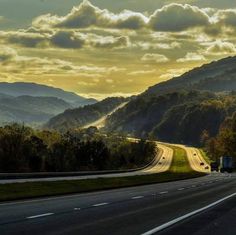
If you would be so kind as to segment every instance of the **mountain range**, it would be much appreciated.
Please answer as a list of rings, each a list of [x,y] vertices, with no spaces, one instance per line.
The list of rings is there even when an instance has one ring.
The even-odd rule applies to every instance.
[[[96,103],[97,101],[93,99],[87,99],[78,95],[74,93],[65,91],[61,89],[33,83],[24,83],[20,82],[14,83],[6,83],[2,82],[0,85],[0,124],[2,125],[7,123],[16,122],[25,123],[29,125],[40,125],[46,122],[51,118],[56,115],[63,112],[67,109],[74,108],[90,104]]]

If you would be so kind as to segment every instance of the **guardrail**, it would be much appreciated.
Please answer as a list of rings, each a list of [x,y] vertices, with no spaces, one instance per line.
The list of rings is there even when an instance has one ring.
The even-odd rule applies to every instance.
[[[144,166],[139,168],[123,170],[116,170],[96,171],[90,171],[70,172],[47,172],[27,173],[0,173],[0,180],[15,179],[36,179],[45,178],[64,177],[82,176],[95,175],[105,175],[109,174],[126,173],[134,172],[146,169],[153,166],[154,165],[158,162],[162,155],[163,150],[161,149],[160,148],[157,154],[151,162]]]

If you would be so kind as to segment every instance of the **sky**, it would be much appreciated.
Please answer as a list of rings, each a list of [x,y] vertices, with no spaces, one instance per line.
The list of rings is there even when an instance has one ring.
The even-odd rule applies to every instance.
[[[153,85],[180,75],[187,71],[206,63],[236,54],[236,4],[235,0],[126,0],[115,1],[109,0],[12,0],[0,0],[0,81],[9,82],[34,82],[61,88],[84,96],[100,99],[110,96],[128,96],[138,94]]]

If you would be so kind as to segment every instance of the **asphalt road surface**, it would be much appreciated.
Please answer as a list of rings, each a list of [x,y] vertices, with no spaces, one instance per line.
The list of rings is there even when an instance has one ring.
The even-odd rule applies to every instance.
[[[236,176],[234,175],[216,173],[204,177],[174,182],[119,189],[99,192],[68,196],[16,202],[0,204],[0,235],[6,235],[25,234],[36,235],[40,234],[49,235],[71,234],[82,235],[147,235],[151,234],[178,235],[192,234],[197,235],[210,234],[213,230],[215,235],[221,234],[228,235],[236,234],[235,212],[236,210],[236,200],[234,196],[236,192]],[[185,218],[184,216],[192,213],[197,211],[202,208],[206,208],[199,213]],[[218,201],[230,195],[232,196],[228,200]],[[173,221],[178,221],[174,224],[172,226]],[[178,220],[184,217],[184,220]],[[161,231],[160,228],[166,228]]]
[[[0,184],[20,183],[29,182],[39,182],[52,181],[71,180],[90,179],[101,178],[122,177],[140,175],[145,175],[149,174],[165,172],[166,171],[170,168],[173,156],[173,150],[170,148],[162,144],[157,143],[157,146],[160,150],[156,157],[156,158],[152,165],[151,165],[144,169],[138,171],[122,173],[103,174],[95,175],[73,176],[57,177],[39,178],[17,179],[12,179],[0,180]]]
[[[90,126],[97,127],[99,129],[103,128],[105,125],[106,120],[108,117],[109,116],[116,112],[119,109],[123,108],[128,102],[125,102],[121,104],[109,113],[101,118],[92,123],[90,123],[84,126],[83,128],[87,128],[92,127]]]
[[[208,164],[204,158],[199,150],[199,149],[193,147],[189,147],[184,145],[177,144],[173,144],[173,146],[176,146],[181,148],[185,150],[187,155],[188,160],[191,168],[195,171],[199,172],[210,173],[211,171],[210,165]]]

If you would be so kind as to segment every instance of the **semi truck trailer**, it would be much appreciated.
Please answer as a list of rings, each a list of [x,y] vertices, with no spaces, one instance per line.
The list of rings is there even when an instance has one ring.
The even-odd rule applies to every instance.
[[[234,165],[233,162],[233,158],[229,156],[222,156],[220,159],[220,171],[221,173],[226,172],[231,173],[233,170]]]

